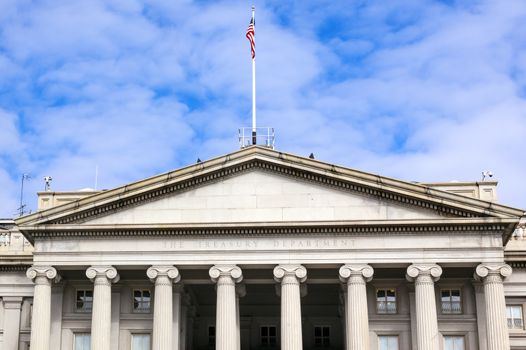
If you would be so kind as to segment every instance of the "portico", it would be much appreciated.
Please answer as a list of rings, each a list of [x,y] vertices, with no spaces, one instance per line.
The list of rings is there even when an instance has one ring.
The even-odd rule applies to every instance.
[[[74,350],[75,339],[89,338],[92,350],[133,349],[134,342],[151,341],[152,349],[257,349],[279,344],[283,350],[313,349],[319,346],[335,349],[375,350],[394,341],[399,349],[441,350],[445,341],[461,339],[465,349],[508,350],[503,282],[512,272],[504,260],[502,242],[509,237],[520,216],[518,210],[391,179],[379,177],[253,146],[233,154],[53,208],[19,220],[20,229],[35,245],[34,265],[27,273],[36,283],[33,307],[41,310],[33,318],[31,349],[48,350],[53,331],[60,336],[61,350]],[[60,276],[63,290],[61,326],[53,328],[51,295]],[[482,286],[482,303],[476,301],[476,286]],[[483,319],[478,319],[480,304],[484,305]],[[488,336],[479,341],[482,327]]]

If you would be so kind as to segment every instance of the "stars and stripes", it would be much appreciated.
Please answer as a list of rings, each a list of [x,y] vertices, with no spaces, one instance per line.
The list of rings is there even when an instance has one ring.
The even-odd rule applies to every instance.
[[[255,59],[255,27],[254,18],[252,18],[249,25],[247,29],[246,36],[247,38],[250,42],[251,47],[251,51],[252,59]]]

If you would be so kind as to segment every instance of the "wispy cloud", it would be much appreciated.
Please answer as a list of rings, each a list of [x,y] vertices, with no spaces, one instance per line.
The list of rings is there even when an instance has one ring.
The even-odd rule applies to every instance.
[[[313,151],[318,159],[409,180],[428,181],[477,180],[482,170],[491,169],[500,181],[500,202],[526,208],[526,186],[522,183],[526,169],[526,35],[521,28],[526,19],[526,4],[522,1],[383,1],[287,1],[257,1],[258,122],[277,129],[277,147],[281,150],[306,155]],[[220,154],[237,149],[236,128],[250,124],[250,60],[248,43],[244,36],[251,10],[245,1],[87,1],[66,2],[28,1],[3,1],[0,10],[0,189],[0,216],[11,216],[17,208],[21,173],[28,172],[34,175],[26,190],[28,204],[35,208],[34,192],[43,188],[42,176],[53,175],[55,190],[66,190],[93,186],[95,167],[99,166],[99,187],[108,188]]]

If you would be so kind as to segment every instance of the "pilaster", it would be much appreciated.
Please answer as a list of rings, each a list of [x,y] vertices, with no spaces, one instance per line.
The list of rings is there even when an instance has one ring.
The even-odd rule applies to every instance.
[[[303,350],[302,339],[301,306],[301,297],[300,284],[306,281],[307,275],[307,271],[305,267],[301,265],[285,265],[279,265],[274,268],[273,272],[275,281],[281,283],[281,350]]]
[[[360,265],[346,264],[341,267],[339,271],[339,276],[341,281],[346,284],[347,288],[346,299],[346,350],[368,350],[370,345],[369,342],[369,326],[367,304],[366,282],[371,281],[374,271],[372,267],[368,265]]]
[[[238,334],[236,327],[237,318],[236,311],[236,295],[235,284],[242,281],[242,272],[240,268],[235,265],[216,265],[209,269],[209,274],[213,282],[215,282],[217,287],[216,338],[216,350],[232,350],[237,348],[239,342],[237,338]]]
[[[442,273],[442,269],[439,265],[433,264],[413,264],[407,268],[407,273],[406,277],[410,282],[414,282],[415,286],[416,319],[417,337],[417,346],[418,350],[439,350],[439,343],[440,335],[438,331],[438,325],[435,295],[434,284],[440,277]]]
[[[4,311],[4,322],[3,337],[2,350],[18,350],[19,348],[20,321],[21,315],[21,309],[23,297],[19,296],[4,296],[2,299]]]
[[[512,270],[510,266],[506,264],[481,264],[476,267],[474,276],[477,280],[482,281],[483,285],[485,304],[486,323],[487,345],[487,350],[509,350],[510,346],[508,328],[506,322],[506,308],[503,284],[503,280],[512,274]]]
[[[92,316],[91,339],[91,350],[111,350],[111,285],[118,282],[120,278],[115,268],[110,266],[91,266],[86,271],[86,276],[94,283]]]

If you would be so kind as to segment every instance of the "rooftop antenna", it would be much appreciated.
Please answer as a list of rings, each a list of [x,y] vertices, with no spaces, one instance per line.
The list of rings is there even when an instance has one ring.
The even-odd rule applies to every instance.
[[[26,205],[23,202],[24,186],[24,182],[30,180],[30,175],[26,173],[23,173],[21,179],[21,184],[20,201],[20,205],[18,209],[19,213],[19,216],[23,216],[26,211],[25,210]]]
[[[483,171],[482,174],[482,181],[485,181],[487,177],[488,178],[492,178],[493,176],[493,175],[492,171]]]
[[[45,185],[45,190],[46,192],[50,192],[51,191],[51,187],[52,177],[50,176],[46,176],[42,179],[44,179]]]

